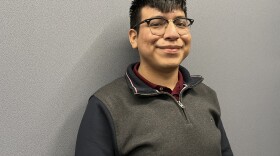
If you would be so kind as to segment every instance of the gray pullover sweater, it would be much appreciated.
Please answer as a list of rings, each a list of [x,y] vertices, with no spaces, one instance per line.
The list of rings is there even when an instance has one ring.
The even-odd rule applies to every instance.
[[[136,76],[133,71],[133,65],[129,66],[125,77],[120,78],[98,90],[90,99],[79,130],[76,147],[76,156],[88,156],[92,155],[101,156],[193,156],[232,156],[233,154],[220,118],[221,114],[217,98],[216,93],[202,82],[203,78],[200,76],[190,76],[188,71],[184,68],[180,66],[180,70],[183,75],[185,84],[178,101],[170,94],[153,89],[149,87]]]

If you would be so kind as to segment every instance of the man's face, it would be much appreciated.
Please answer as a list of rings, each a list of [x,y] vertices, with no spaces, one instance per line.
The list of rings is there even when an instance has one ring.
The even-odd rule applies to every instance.
[[[185,35],[179,35],[174,24],[171,22],[169,22],[164,34],[160,36],[154,35],[151,33],[150,29],[146,23],[139,25],[139,34],[134,30],[130,30],[129,37],[131,44],[133,48],[138,48],[139,53],[140,57],[140,62],[141,66],[143,66],[154,69],[159,70],[177,69],[180,64],[188,54],[190,49],[191,38],[191,34],[189,33]],[[154,17],[162,17],[168,20],[173,19],[177,17],[184,17],[185,13],[181,10],[174,10],[171,12],[163,13],[158,10],[154,8],[148,7],[144,7],[141,11],[141,21]]]

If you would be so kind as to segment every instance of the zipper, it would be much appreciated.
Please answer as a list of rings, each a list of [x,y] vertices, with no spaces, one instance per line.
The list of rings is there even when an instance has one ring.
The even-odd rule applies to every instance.
[[[170,94],[169,93],[161,92],[157,90],[156,89],[156,93],[142,94],[144,93],[138,94],[140,93],[134,94],[137,95],[150,96],[163,95],[167,95],[171,97],[179,107],[183,114],[185,119],[189,124],[190,122],[190,121],[185,110],[186,108],[181,101],[182,101],[182,96],[183,92],[189,88],[190,87],[186,84],[184,84],[184,88],[180,91],[179,96],[179,100],[178,100]]]
[[[184,88],[180,91],[179,96],[179,100],[177,102],[178,104],[181,108],[183,112],[184,116],[188,123],[190,123],[190,121],[188,117],[186,112],[186,108],[181,101],[182,101],[182,96],[183,92],[189,88],[187,84],[184,84]]]
[[[178,101],[176,101],[181,108],[184,109],[185,107],[180,100]]]
[[[189,123],[190,123],[190,121],[185,110],[186,107],[183,105],[181,101],[177,101],[177,102],[181,108],[182,111],[186,121]]]
[[[184,88],[180,91],[179,95],[179,99],[178,101],[175,97],[168,93],[156,91],[159,93],[157,94],[164,94],[170,96],[175,102],[182,112],[186,121],[189,123],[190,123],[190,121],[186,112],[185,108],[186,108],[182,102],[181,103],[182,99],[182,93],[189,88],[186,84],[184,84]]]
[[[179,100],[178,100],[170,94],[168,93],[160,93],[163,94],[170,96],[175,102],[179,108],[181,110],[186,121],[188,121],[188,124],[190,122],[187,116],[185,109],[186,108],[181,101],[179,97]]]

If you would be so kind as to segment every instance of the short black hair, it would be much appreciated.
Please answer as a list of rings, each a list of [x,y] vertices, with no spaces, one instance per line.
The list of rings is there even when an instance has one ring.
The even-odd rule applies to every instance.
[[[135,25],[139,23],[141,19],[141,9],[146,6],[148,6],[152,8],[155,8],[159,10],[164,13],[170,12],[175,9],[179,9],[183,11],[187,17],[187,13],[186,0],[133,0],[131,4],[130,10],[129,15],[130,13],[130,28],[132,29]],[[139,31],[139,27],[134,28],[137,32]]]

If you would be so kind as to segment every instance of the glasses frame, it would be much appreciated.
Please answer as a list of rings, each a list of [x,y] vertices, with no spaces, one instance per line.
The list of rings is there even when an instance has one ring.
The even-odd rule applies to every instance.
[[[166,27],[165,28],[166,31],[166,28],[170,22],[171,20],[174,24],[174,20],[175,21],[179,19],[185,19],[189,21],[191,23],[186,27],[190,27],[194,22],[194,19],[192,19],[185,17],[176,17],[178,18],[168,20],[162,17],[155,17],[147,19],[146,19],[138,23],[131,28],[134,29],[135,29],[139,26],[144,23],[147,23],[148,27],[150,28],[149,24],[150,25],[151,20],[156,19],[161,19],[166,21],[166,23],[168,23]],[[152,30],[150,29],[150,30],[152,34]],[[177,27],[175,24],[176,28],[177,28]]]

